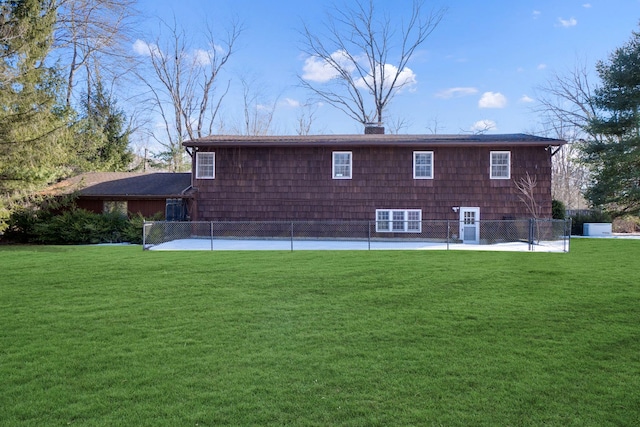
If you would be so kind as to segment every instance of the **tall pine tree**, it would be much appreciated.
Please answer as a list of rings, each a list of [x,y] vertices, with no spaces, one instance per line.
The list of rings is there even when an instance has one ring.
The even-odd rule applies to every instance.
[[[586,161],[591,167],[592,181],[584,196],[595,206],[602,207],[617,215],[640,213],[640,33],[634,31],[632,38],[624,45],[614,51],[606,62],[600,61],[596,68],[603,85],[595,90],[594,103],[599,109],[599,115],[590,123],[590,134],[601,136],[596,140],[585,144]]]
[[[126,117],[123,110],[118,108],[116,100],[105,89],[99,79],[90,94],[86,96],[82,106],[83,117],[76,126],[76,138],[78,157],[83,161],[85,169],[111,171],[127,171],[134,157],[129,145],[129,138],[131,131],[126,122]]]
[[[0,3],[3,30],[0,45],[0,193],[4,198],[17,191],[25,190],[51,181],[64,174],[73,154],[71,150],[68,125],[69,114],[60,99],[61,82],[55,68],[46,64],[46,58],[51,46],[56,15],[54,0],[10,0]]]

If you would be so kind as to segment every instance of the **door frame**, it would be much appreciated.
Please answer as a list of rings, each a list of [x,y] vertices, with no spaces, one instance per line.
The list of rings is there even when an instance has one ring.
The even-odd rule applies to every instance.
[[[459,222],[460,220],[459,233],[460,238],[464,243],[473,244],[479,244],[480,228],[480,207],[460,207],[459,212]],[[471,212],[475,214],[474,220],[475,230],[475,240],[465,240],[464,225],[465,227],[464,218],[464,214],[467,212]]]

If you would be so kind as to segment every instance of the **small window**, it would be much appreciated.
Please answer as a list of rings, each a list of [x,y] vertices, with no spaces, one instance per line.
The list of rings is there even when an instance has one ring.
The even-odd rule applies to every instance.
[[[510,179],[510,151],[492,151],[490,158],[490,179]]]
[[[421,210],[417,209],[406,210],[380,209],[376,211],[376,232],[383,232],[416,233],[421,233],[422,218],[421,220]]]
[[[404,211],[392,211],[392,230],[395,231],[400,232],[405,230],[405,216],[406,212]]]
[[[421,211],[417,210],[407,211],[407,232],[421,232]]]
[[[333,152],[332,173],[333,179],[352,179],[352,152]]]
[[[128,201],[109,201],[105,200],[103,203],[103,212],[109,214],[113,213],[117,213],[127,217],[128,211]]]
[[[413,154],[413,175],[414,179],[433,179],[433,152],[423,151],[415,151]]]
[[[390,211],[386,210],[377,210],[376,213],[377,222],[376,223],[376,230],[381,232],[388,231],[389,231],[389,217]]]
[[[196,179],[215,179],[215,152],[197,152],[196,155]]]

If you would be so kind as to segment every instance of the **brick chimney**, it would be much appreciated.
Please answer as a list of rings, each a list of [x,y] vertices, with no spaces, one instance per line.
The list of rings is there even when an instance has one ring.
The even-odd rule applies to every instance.
[[[364,132],[365,135],[376,134],[383,134],[385,133],[385,129],[382,123],[380,122],[376,122],[378,123],[365,123],[365,127]]]

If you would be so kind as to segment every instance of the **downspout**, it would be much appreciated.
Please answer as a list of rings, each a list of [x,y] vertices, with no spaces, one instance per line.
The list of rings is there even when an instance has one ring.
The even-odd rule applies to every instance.
[[[553,150],[552,146],[549,146],[549,150],[551,151],[551,157],[552,157],[556,154],[561,150],[562,146],[558,146],[557,149]]]
[[[188,192],[192,191],[192,193],[197,192],[197,188],[194,186],[195,182],[194,163],[194,159],[197,148],[190,149],[190,147],[185,147],[185,150],[192,160],[191,171],[191,184],[181,192],[181,196],[186,196]],[[197,202],[195,197],[192,194],[191,197],[186,197],[188,201],[186,205],[186,215],[188,220],[197,220],[197,218],[192,218],[191,214],[197,211]]]

